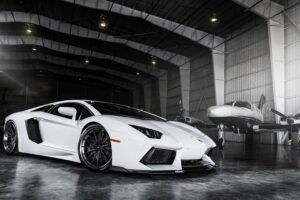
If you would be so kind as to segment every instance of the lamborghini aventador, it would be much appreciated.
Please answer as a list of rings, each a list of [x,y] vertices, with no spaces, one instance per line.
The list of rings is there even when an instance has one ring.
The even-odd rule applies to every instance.
[[[142,110],[123,105],[96,101],[84,100],[70,100],[52,103],[27,110],[9,115],[5,120],[3,139],[3,146],[6,153],[10,155],[18,153],[24,153],[56,158],[81,163],[89,169],[97,171],[116,170],[130,172],[146,172],[165,173],[169,172],[173,173],[191,170],[209,170],[214,168],[215,164],[210,157],[211,152],[216,145],[209,137],[197,129],[183,123],[172,121],[168,121],[163,118]]]

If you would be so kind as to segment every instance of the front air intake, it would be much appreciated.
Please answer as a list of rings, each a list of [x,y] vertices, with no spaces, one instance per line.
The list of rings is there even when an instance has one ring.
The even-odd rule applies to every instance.
[[[152,147],[145,155],[141,160],[140,162],[146,165],[152,164],[156,165],[163,164],[173,164],[174,160],[176,156],[176,151],[172,150],[161,149]]]

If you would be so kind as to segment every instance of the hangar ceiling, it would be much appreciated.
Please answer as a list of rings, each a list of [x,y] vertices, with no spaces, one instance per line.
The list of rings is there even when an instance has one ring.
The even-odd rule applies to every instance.
[[[58,1],[46,0],[2,0],[0,4],[0,41],[2,53],[8,52],[15,54],[22,53],[22,60],[45,62],[51,63],[49,59],[44,60],[39,56],[31,56],[35,54],[50,55],[57,60],[66,60],[77,62],[77,68],[81,68],[87,73],[93,73],[97,71],[107,69],[105,73],[95,73],[100,77],[108,77],[112,80],[133,84],[140,86],[149,81],[158,81],[159,77],[168,70],[176,68],[186,61],[209,49],[197,41],[189,38],[177,30],[178,26],[166,28],[151,22],[149,16],[164,19],[167,27],[167,22],[177,23],[194,30],[199,30],[208,35],[215,37],[225,38],[242,25],[253,20],[262,21],[263,19],[232,1],[224,0],[180,0],[176,1],[158,0],[113,0],[109,1],[105,0],[92,1],[88,0],[62,0]],[[61,67],[71,71],[76,70],[68,65],[61,64]],[[218,18],[217,22],[211,24],[211,19],[214,15]],[[124,14],[124,8],[133,12],[132,14]],[[16,56],[12,56],[7,60],[14,61]],[[106,23],[106,27],[101,27],[102,20]],[[143,17],[138,17],[139,13],[143,13]],[[34,47],[38,52],[32,52]],[[93,66],[87,70],[87,65]],[[83,64],[88,59],[89,63]],[[94,7],[88,6],[98,4]],[[31,29],[30,33],[25,31]],[[56,61],[51,64],[58,64]],[[104,5],[109,6],[104,9]]]

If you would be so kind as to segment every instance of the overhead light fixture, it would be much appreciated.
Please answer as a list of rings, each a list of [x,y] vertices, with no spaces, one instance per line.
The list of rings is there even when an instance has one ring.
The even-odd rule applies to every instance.
[[[0,73],[3,73],[2,69],[1,71],[0,69]]]
[[[88,64],[90,63],[90,61],[88,57],[85,59],[85,63]]]
[[[83,79],[79,77],[78,80],[81,81]]]
[[[42,71],[44,70],[39,70],[40,73],[44,72]]]
[[[215,13],[211,16],[211,19],[210,19],[212,23],[214,23],[218,21],[218,19]]]
[[[157,63],[156,58],[154,57],[151,58],[151,63],[152,65],[156,65]]]
[[[33,33],[32,32],[32,30],[30,24],[28,24],[26,29],[26,33],[29,34]]]
[[[32,47],[32,51],[37,51],[37,48],[36,47]]]
[[[136,72],[136,75],[139,76],[141,74],[138,72]]]
[[[101,15],[100,18],[100,24],[99,22],[100,28],[104,29],[107,28],[108,23],[107,22],[106,17],[103,15]]]

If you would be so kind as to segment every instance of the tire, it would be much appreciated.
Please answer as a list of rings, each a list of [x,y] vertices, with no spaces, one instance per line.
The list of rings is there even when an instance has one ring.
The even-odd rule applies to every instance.
[[[109,135],[105,129],[104,128],[104,127],[99,124],[93,124],[84,129],[79,140],[78,147],[78,152],[81,163],[82,163],[89,169],[95,171],[102,172],[107,170],[111,167],[112,161],[112,149]]]
[[[3,148],[6,153],[6,154],[11,155],[15,155],[19,152],[18,149],[18,135],[17,128],[14,122],[12,121],[8,121],[5,125],[3,136]]]

